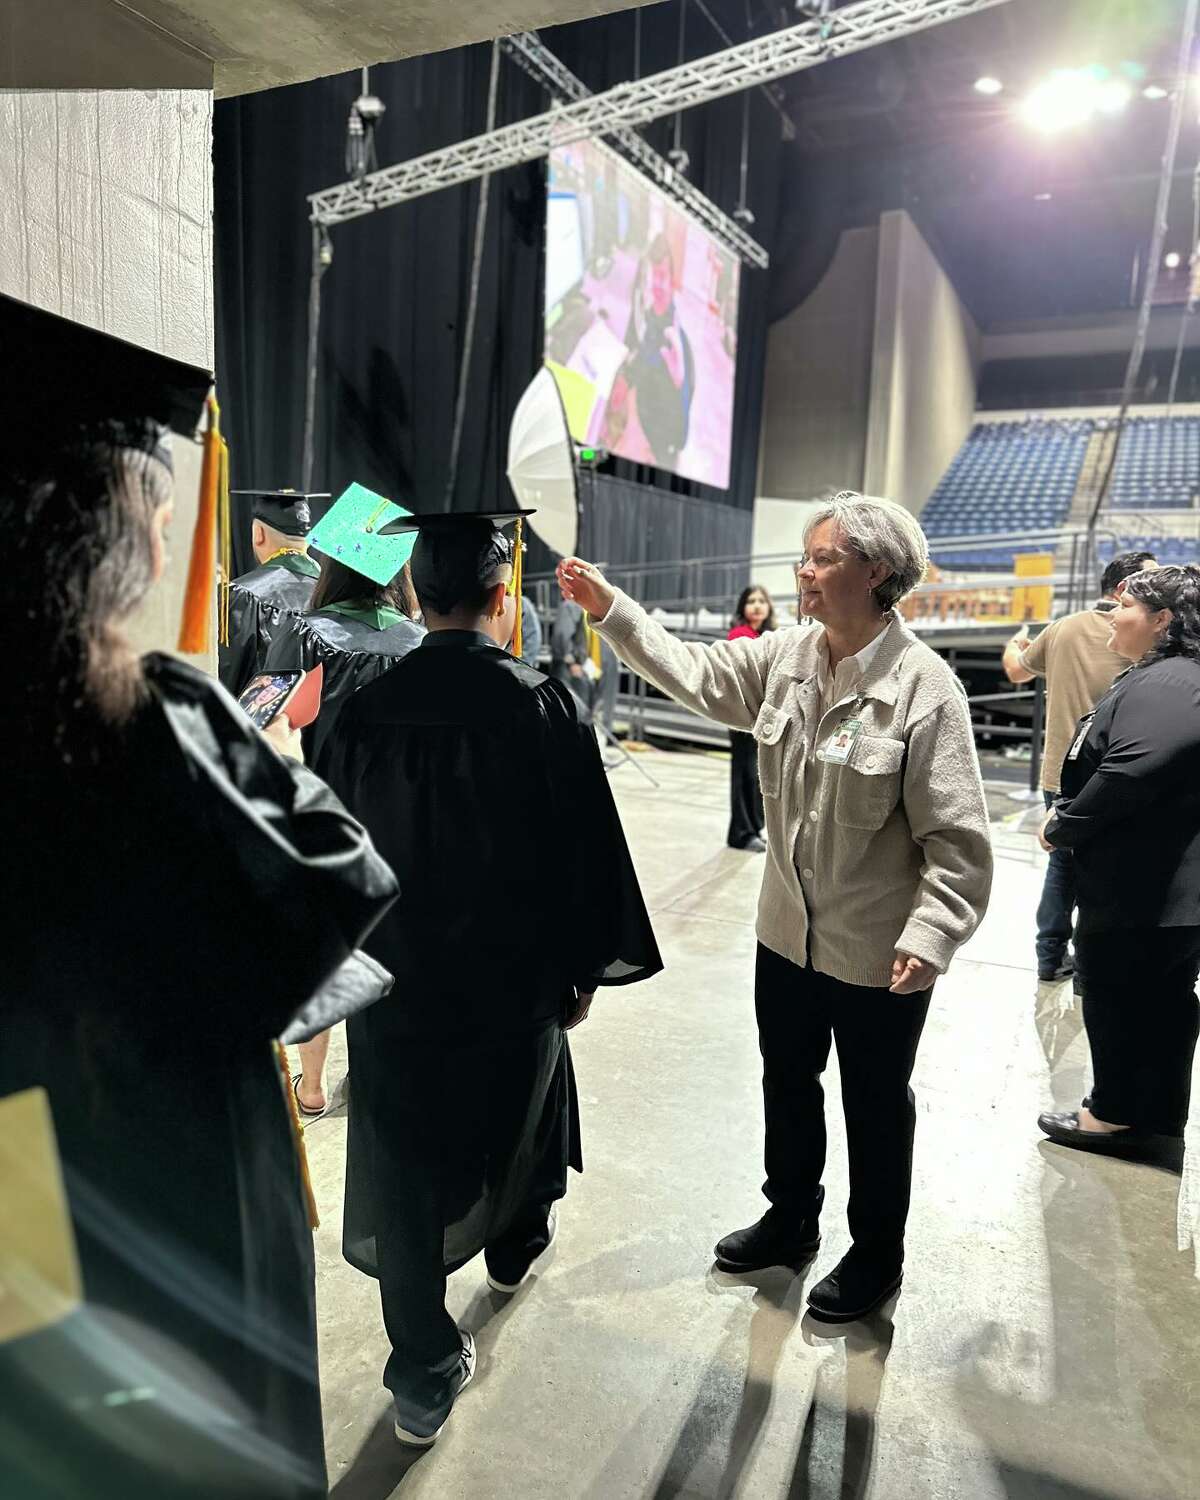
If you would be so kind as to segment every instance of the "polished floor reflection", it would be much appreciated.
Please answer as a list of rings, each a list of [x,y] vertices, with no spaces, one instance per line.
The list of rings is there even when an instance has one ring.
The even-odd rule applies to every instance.
[[[480,1371],[435,1449],[413,1460],[393,1445],[379,1376],[386,1353],[374,1286],[340,1261],[339,1234],[345,1110],[337,1103],[346,1060],[340,1035],[330,1057],[335,1106],[306,1133],[325,1222],[318,1234],[318,1288],[330,1477],[337,1500],[435,1497],[439,1500],[719,1500],[1195,1500],[1200,1493],[1200,1128],[1186,1153],[1144,1165],[1082,1156],[1044,1142],[1034,1124],[1040,1108],[1077,1103],[1086,1083],[1086,1048],[1069,987],[1037,986],[1032,967],[1032,921],[1042,870],[1018,802],[992,792],[1000,864],[990,917],[938,989],[917,1067],[918,1141],[907,1277],[903,1292],[873,1320],[834,1330],[806,1316],[804,1292],[845,1248],[845,1135],[832,1114],[824,1247],[809,1267],[732,1279],[712,1268],[714,1240],[760,1213],[761,1112],[752,1002],[753,916],[762,857],[725,850],[727,763],[704,756],[656,755],[657,791],[626,766],[613,779],[669,968],[653,983],[603,995],[576,1040],[587,1172],[573,1182],[554,1249],[514,1299],[489,1293],[480,1264],[452,1278],[451,1309],[478,1337]]]

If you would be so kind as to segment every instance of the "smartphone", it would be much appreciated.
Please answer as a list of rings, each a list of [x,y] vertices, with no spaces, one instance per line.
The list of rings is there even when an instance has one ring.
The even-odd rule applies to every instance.
[[[294,696],[307,675],[303,670],[260,674],[254,677],[239,696],[238,703],[259,729],[264,729],[276,718]]]

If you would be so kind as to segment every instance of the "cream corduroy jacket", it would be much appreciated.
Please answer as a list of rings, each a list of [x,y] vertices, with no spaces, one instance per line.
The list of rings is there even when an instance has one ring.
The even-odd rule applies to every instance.
[[[855,985],[887,987],[897,949],[915,955],[943,972],[984,915],[991,887],[992,861],[988,816],[964,690],[947,665],[894,614],[878,649],[856,687],[821,714],[817,672],[824,627],[804,626],[708,645],[680,642],[620,590],[606,617],[594,626],[633,670],[680,703],[733,729],[752,732],[757,742],[768,846],[756,925],[759,941],[783,957]],[[846,764],[817,759],[815,752],[851,712],[863,725]]]

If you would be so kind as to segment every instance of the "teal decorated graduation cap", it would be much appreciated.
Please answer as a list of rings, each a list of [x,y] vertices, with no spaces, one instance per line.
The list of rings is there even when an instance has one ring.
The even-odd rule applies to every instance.
[[[409,516],[408,510],[355,482],[344,491],[307,536],[310,547],[350,568],[379,585],[389,584],[410,559],[415,544],[416,532],[382,535],[382,527]]]

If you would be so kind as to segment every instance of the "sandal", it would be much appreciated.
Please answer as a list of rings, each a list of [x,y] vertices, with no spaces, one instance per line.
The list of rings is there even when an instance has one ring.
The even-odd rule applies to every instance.
[[[303,1073],[292,1076],[292,1088],[298,1110],[302,1116],[312,1118],[323,1116],[329,1106],[325,1105],[319,1108],[311,1108],[303,1104],[299,1095],[299,1086],[303,1077]]]

